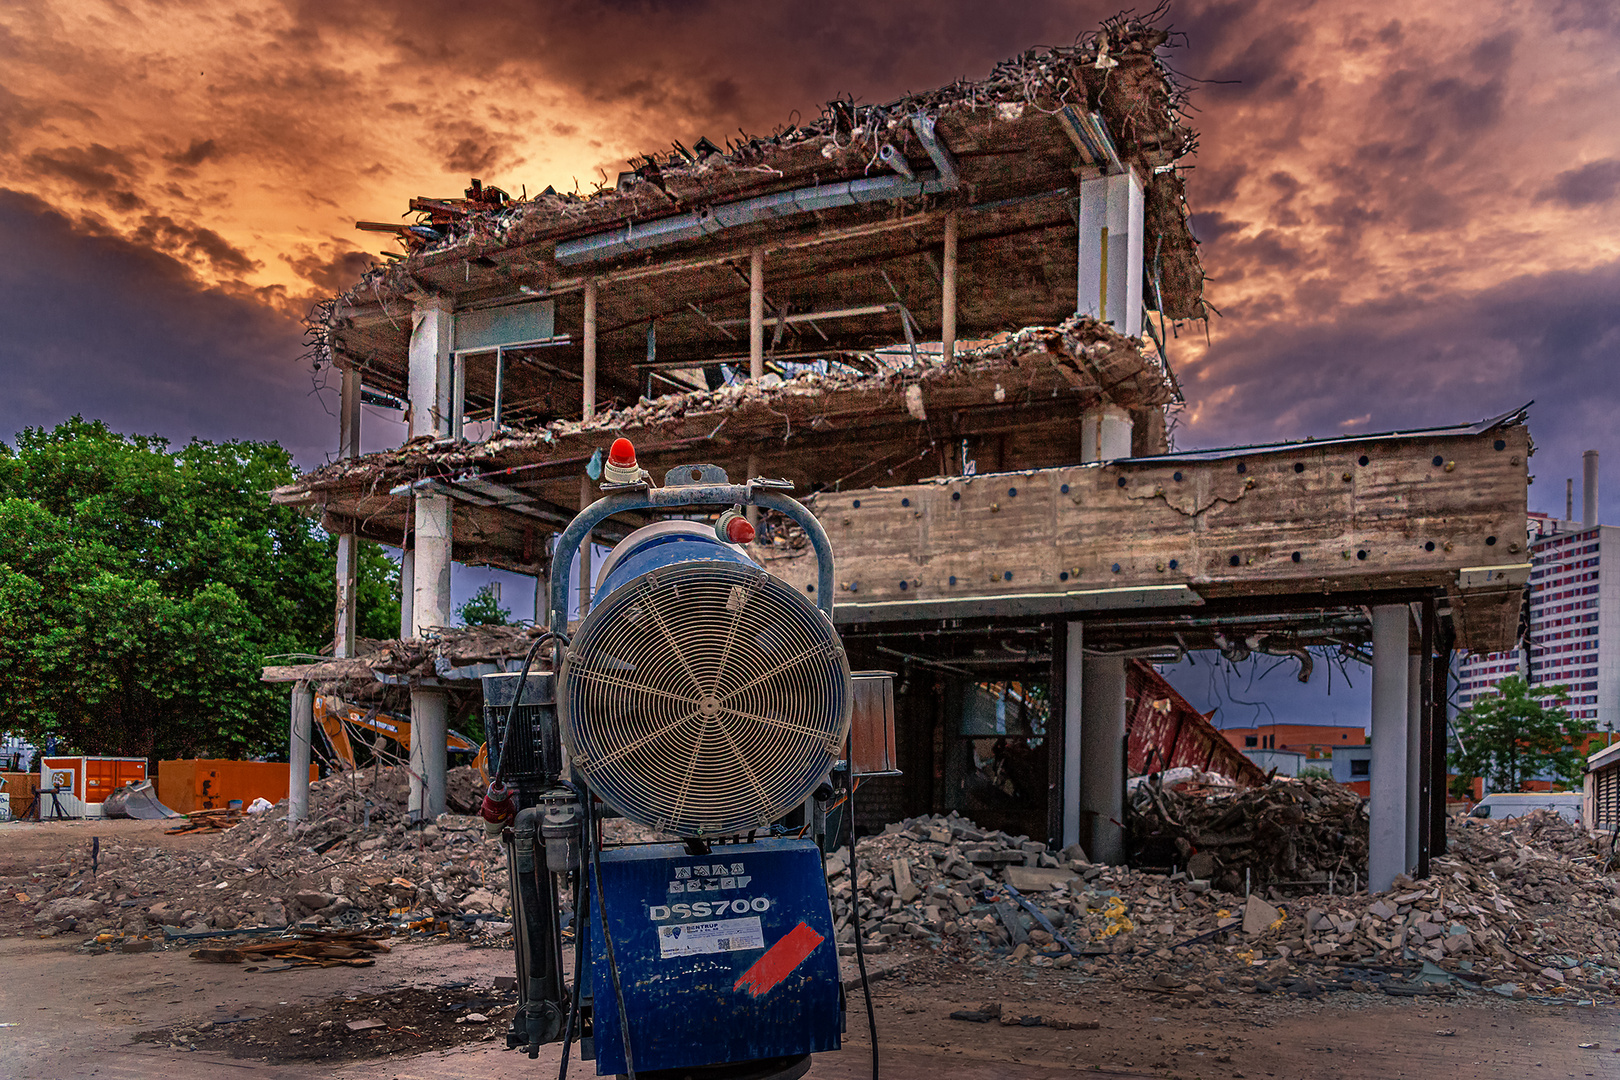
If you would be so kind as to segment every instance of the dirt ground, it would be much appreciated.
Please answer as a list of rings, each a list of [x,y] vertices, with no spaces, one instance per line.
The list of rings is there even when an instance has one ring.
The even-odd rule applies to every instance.
[[[1032,968],[976,956],[948,957],[925,954],[879,956],[886,976],[872,985],[884,1074],[895,1080],[977,1077],[1048,1078],[1080,1072],[1200,1080],[1431,1078],[1620,1077],[1620,1009],[1515,1002],[1489,994],[1417,1000],[1343,991],[1311,999],[1274,994],[1166,992],[1100,966],[1092,972]],[[558,1063],[554,1046],[533,1063],[501,1049],[512,996],[495,981],[511,974],[510,952],[449,942],[403,942],[371,967],[267,972],[190,960],[183,946],[136,954],[86,954],[72,934],[43,939],[28,926],[0,940],[0,1078],[27,1080],[92,1075],[100,1080],[196,1080],[221,1076],[348,1080],[449,1080],[551,1074]],[[0,829],[0,868],[37,866],[93,835],[86,824],[62,823]],[[812,1075],[830,1080],[871,1075],[864,1006],[858,990],[852,993],[844,1050],[818,1057]],[[1014,1026],[951,1019],[952,1012],[981,1010],[998,1005],[1006,1018],[1057,1018],[1086,1027]],[[207,843],[206,837],[162,837],[162,823],[124,823],[173,845]],[[575,1060],[574,1075],[594,1074]]]

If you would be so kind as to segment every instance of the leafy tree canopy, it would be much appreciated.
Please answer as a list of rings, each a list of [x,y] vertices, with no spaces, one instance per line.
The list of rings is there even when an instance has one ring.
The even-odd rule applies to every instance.
[[[510,625],[512,613],[510,609],[501,606],[491,585],[487,584],[479,589],[470,600],[456,610],[456,615],[464,626],[501,625]]]
[[[1520,791],[1526,781],[1550,772],[1563,784],[1578,782],[1582,759],[1575,745],[1582,731],[1570,719],[1564,707],[1569,697],[1567,686],[1530,686],[1522,677],[1512,675],[1497,682],[1494,693],[1482,697],[1458,714],[1454,721],[1463,749],[1451,749],[1450,764],[1460,786],[1468,786],[1476,776],[1487,778],[1493,791]]]
[[[316,652],[331,642],[336,542],[297,508],[270,505],[269,491],[297,476],[287,452],[276,443],[195,441],[176,451],[162,438],[121,435],[76,416],[52,430],[26,428],[12,448],[0,444],[0,699],[9,705],[5,726],[41,743],[53,736],[62,751],[134,756],[233,756],[275,749],[285,742],[286,690],[258,681],[268,656]],[[361,566],[361,634],[386,637],[397,623],[397,569],[374,545],[365,545]]]

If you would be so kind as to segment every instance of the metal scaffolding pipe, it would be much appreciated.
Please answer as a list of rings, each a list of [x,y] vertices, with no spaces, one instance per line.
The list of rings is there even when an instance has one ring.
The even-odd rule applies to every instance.
[[[957,328],[957,295],[959,212],[952,209],[945,217],[941,270],[942,288],[942,358],[947,361],[954,359],[956,352]]]
[[[582,374],[583,383],[582,396],[582,418],[587,421],[594,418],[596,399],[597,365],[597,280],[589,279],[585,282],[583,296],[584,310],[582,332],[583,353]]]
[[[1381,605],[1371,608],[1373,647],[1372,696],[1372,749],[1370,785],[1369,891],[1377,892],[1389,889],[1397,876],[1406,871],[1407,726],[1408,714],[1407,685],[1409,666],[1409,611],[1405,605]]]
[[[755,247],[750,254],[750,286],[749,329],[750,333],[749,374],[750,379],[758,380],[763,374],[764,326],[764,265],[765,253],[763,248]]]

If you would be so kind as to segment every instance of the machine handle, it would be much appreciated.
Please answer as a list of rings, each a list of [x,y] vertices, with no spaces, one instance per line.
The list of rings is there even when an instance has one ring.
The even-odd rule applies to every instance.
[[[762,489],[751,483],[746,485],[679,485],[610,494],[588,506],[570,522],[559,537],[552,558],[551,605],[552,629],[561,643],[567,628],[569,577],[567,572],[582,541],[599,523],[619,512],[646,509],[681,509],[705,506],[749,505],[780,512],[800,525],[808,536],[818,561],[817,606],[832,620],[834,603],[834,561],[830,542],[818,519],[803,504],[777,491]],[[558,566],[566,568],[562,575],[555,573]]]

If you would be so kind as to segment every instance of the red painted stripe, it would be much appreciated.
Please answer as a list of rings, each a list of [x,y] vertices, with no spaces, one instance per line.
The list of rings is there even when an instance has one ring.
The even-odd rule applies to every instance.
[[[797,926],[766,951],[734,984],[734,991],[747,987],[752,996],[757,999],[772,990],[803,962],[826,938],[801,921]]]

